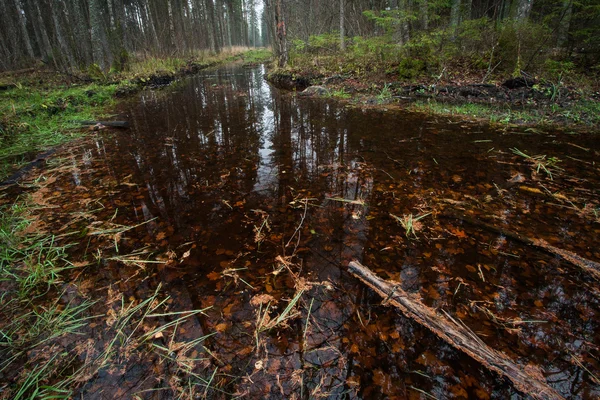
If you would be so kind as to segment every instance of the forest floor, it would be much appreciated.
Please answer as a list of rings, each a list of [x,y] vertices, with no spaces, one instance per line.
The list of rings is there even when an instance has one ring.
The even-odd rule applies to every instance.
[[[404,78],[395,72],[369,71],[367,67],[358,71],[348,70],[333,62],[319,62],[317,58],[301,55],[291,67],[272,69],[267,77],[270,82],[284,89],[302,91],[310,86],[320,87],[308,91],[304,95],[332,97],[360,105],[371,107],[395,105],[415,111],[441,115],[449,115],[464,118],[488,121],[494,124],[530,126],[534,129],[542,127],[560,127],[573,130],[584,131],[594,130],[600,123],[600,87],[591,78],[580,76],[567,82],[562,80],[553,81],[527,76],[513,78],[509,76],[496,75],[488,79],[485,71],[473,71],[458,69],[446,71],[440,76],[419,75],[410,79]],[[388,66],[387,71],[394,71],[393,66]]]

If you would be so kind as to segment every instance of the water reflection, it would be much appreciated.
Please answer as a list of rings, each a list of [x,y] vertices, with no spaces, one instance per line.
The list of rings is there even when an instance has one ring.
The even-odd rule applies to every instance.
[[[166,91],[145,92],[121,111],[132,124],[131,130],[100,137],[76,155],[78,162],[69,179],[58,181],[69,197],[58,201],[103,204],[97,218],[132,226],[151,221],[128,233],[121,246],[122,253],[150,245],[162,256],[175,260],[169,267],[147,270],[149,277],[135,279],[117,264],[110,264],[113,271],[98,271],[98,286],[108,285],[119,275],[121,290],[135,292],[140,297],[161,282],[175,300],[174,309],[214,307],[187,327],[190,338],[217,331],[205,344],[211,365],[219,368],[219,383],[224,392],[256,398],[417,398],[424,393],[436,397],[505,398],[517,395],[510,385],[396,312],[380,305],[380,299],[347,274],[343,266],[351,259],[360,259],[384,278],[399,280],[404,290],[420,295],[428,305],[448,311],[476,331],[485,342],[524,364],[541,367],[552,386],[568,398],[590,398],[600,395],[600,387],[591,374],[598,376],[599,298],[590,277],[561,260],[463,222],[438,216],[449,207],[529,236],[544,239],[589,258],[599,260],[600,238],[598,225],[569,204],[530,189],[540,184],[571,189],[576,175],[578,192],[564,190],[579,206],[598,203],[594,137],[580,136],[568,159],[563,141],[538,136],[495,132],[474,124],[429,119],[407,113],[355,108],[322,99],[304,99],[273,89],[263,80],[264,68],[229,67],[195,77]],[[297,306],[299,314],[285,327],[254,336],[257,306],[250,301],[260,292],[271,295],[280,312],[295,293],[295,283],[282,260],[293,263],[292,271],[306,280],[307,289]],[[563,171],[550,182],[510,152],[510,148],[525,149],[532,154],[551,154],[563,159]],[[415,238],[391,216],[428,214]],[[144,385],[104,376],[105,384],[129,385],[133,393]],[[528,177],[522,188],[507,181],[518,172]]]

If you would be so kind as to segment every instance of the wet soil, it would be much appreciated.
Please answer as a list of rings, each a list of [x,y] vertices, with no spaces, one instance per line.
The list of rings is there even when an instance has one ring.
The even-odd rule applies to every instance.
[[[567,110],[585,102],[595,103],[599,100],[597,92],[585,94],[583,90],[574,87],[539,81],[532,78],[512,78],[496,84],[490,83],[478,83],[476,78],[470,76],[461,82],[449,81],[418,81],[418,83],[411,83],[393,76],[379,77],[357,77],[349,75],[326,75],[300,71],[273,70],[267,74],[268,81],[279,88],[301,92],[312,86],[327,89],[327,94],[309,93],[308,96],[329,96],[332,91],[342,91],[348,95],[356,102],[370,105],[387,104],[393,102],[404,104],[423,101],[457,105],[476,104],[493,107],[489,112],[493,116],[495,109],[532,112],[542,124],[569,125],[569,129],[580,125],[579,130],[593,125],[593,115],[582,113],[580,119],[568,119],[560,110]],[[520,124],[533,124],[529,122],[516,120]],[[380,97],[385,89],[386,97]]]
[[[36,172],[49,179],[33,196],[46,207],[39,225],[60,232],[80,231],[82,242],[70,250],[74,259],[94,261],[71,275],[81,295],[100,301],[94,311],[105,312],[112,292],[117,291],[130,299],[145,299],[159,287],[170,296],[170,311],[210,308],[183,324],[178,332],[182,341],[213,334],[195,348],[204,359],[193,370],[213,382],[207,397],[374,399],[458,398],[499,399],[523,397],[506,380],[489,371],[424,328],[381,303],[381,299],[347,272],[347,262],[356,259],[384,278],[399,281],[403,290],[461,321],[489,345],[531,370],[538,370],[551,387],[570,400],[600,397],[600,293],[597,280],[564,260],[464,221],[442,217],[449,212],[463,214],[576,253],[593,261],[600,261],[599,140],[592,134],[535,133],[509,129],[500,132],[486,126],[411,113],[345,105],[331,100],[303,98],[271,87],[263,78],[264,69],[232,66],[191,77],[159,92],[145,90],[122,106],[117,119],[131,122],[129,131],[100,132],[54,155],[58,168]],[[169,365],[148,358],[122,361],[120,368],[103,370],[82,383],[76,397],[91,398],[173,398],[162,375]],[[300,290],[291,318],[267,331],[255,329],[264,320],[265,299],[271,299],[267,321],[276,319]],[[114,239],[92,234],[96,225],[109,223],[136,227]],[[511,149],[561,160],[547,172],[531,160],[514,154]],[[106,345],[105,325],[98,323],[87,331],[98,349]],[[397,218],[427,214],[408,233]]]

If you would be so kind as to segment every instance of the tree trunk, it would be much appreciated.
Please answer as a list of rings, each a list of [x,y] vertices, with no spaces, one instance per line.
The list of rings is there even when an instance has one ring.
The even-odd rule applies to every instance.
[[[573,0],[564,0],[563,7],[563,11],[560,19],[557,34],[557,45],[562,48],[566,48],[569,40],[569,33],[571,22],[572,16]]]
[[[53,23],[56,37],[59,44],[61,51],[62,58],[66,61],[65,69],[75,69],[75,65],[73,57],[72,50],[65,40],[65,37],[62,31],[62,25],[58,18],[57,12],[63,11],[54,9],[59,7],[59,2],[54,2],[56,3],[50,5],[50,10],[51,16]]]
[[[140,12],[143,24],[143,31],[145,32],[146,42],[146,46],[152,46],[153,48],[151,52],[154,54],[160,53],[162,50],[162,44],[159,40],[157,33],[157,29],[158,27],[153,16],[152,10],[149,8],[151,7],[148,3],[144,3],[141,7]]]
[[[284,0],[266,0],[268,10],[271,16],[271,24],[272,40],[275,53],[278,59],[278,66],[282,68],[286,66],[288,61],[287,40],[287,36],[283,6],[282,1]]]
[[[88,6],[81,0],[75,0],[73,1],[67,1],[66,4],[68,7],[69,21],[73,21],[70,38],[71,46],[75,54],[74,55],[76,63],[81,66],[85,66],[90,65],[93,61],[91,49],[91,41],[89,27],[90,26],[86,11]]]
[[[420,14],[421,26],[424,31],[428,31],[429,26],[428,1],[429,0],[421,0],[420,5]]]
[[[88,4],[89,8],[89,15],[91,31],[91,38],[93,62],[97,64],[102,71],[107,71],[110,66],[109,55],[105,53],[108,47],[107,38],[105,32],[104,20],[102,16],[102,8],[99,0],[89,0]]]
[[[28,56],[32,59],[34,58],[34,54],[33,50],[27,29],[26,24],[26,18],[24,10],[21,7],[20,0],[13,0],[13,3],[18,16],[19,24],[20,29],[23,42]],[[5,21],[2,22],[5,23]]]
[[[218,30],[215,7],[214,6],[213,0],[204,0],[206,18],[210,26],[209,30],[211,35],[211,48],[215,53],[219,53],[221,50],[220,42],[220,38],[218,34]]]
[[[344,25],[345,17],[345,0],[340,0],[340,49],[344,52],[346,48],[345,39],[345,23]]]
[[[520,21],[526,20],[529,16],[533,5],[533,0],[514,0],[513,7],[512,17],[517,20]]]
[[[35,8],[37,20],[37,24],[39,25],[44,47],[45,47],[45,53],[49,59],[53,62],[56,69],[58,69],[58,65],[55,57],[54,56],[54,50],[51,42],[48,35],[48,26],[45,22],[39,5],[39,1],[35,1]]]
[[[452,0],[451,6],[450,21],[450,25],[455,32],[457,28],[460,23],[460,16],[461,0]]]
[[[13,19],[10,14],[10,11],[4,1],[0,1],[0,13],[3,17],[3,30],[5,38],[5,44],[8,50],[8,53],[11,55],[9,63],[13,68],[16,66],[21,55],[18,44],[17,30],[13,23]]]

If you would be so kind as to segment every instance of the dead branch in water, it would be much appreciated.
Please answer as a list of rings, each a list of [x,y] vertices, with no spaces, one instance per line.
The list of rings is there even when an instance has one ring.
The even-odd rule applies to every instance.
[[[99,124],[107,127],[122,128],[129,128],[129,122],[127,121],[78,121],[80,125],[89,126],[94,126]]]
[[[551,245],[542,239],[531,238],[487,223],[472,217],[446,212],[439,214],[444,217],[456,219],[466,222],[472,225],[478,226],[492,232],[500,234],[528,245],[536,247],[552,255],[559,256],[568,262],[580,268],[600,281],[600,263],[587,259],[567,250],[561,249]]]
[[[467,354],[487,368],[511,380],[516,389],[535,399],[562,399],[563,397],[546,383],[540,371],[531,366],[524,367],[517,364],[504,354],[487,346],[484,342],[463,324],[446,313],[442,315],[431,308],[423,304],[416,296],[408,294],[397,285],[384,280],[375,275],[371,270],[356,261],[351,261],[349,265],[349,272],[355,276],[385,299],[383,303],[393,305],[401,311],[404,315],[430,330],[443,340],[457,349]]]

